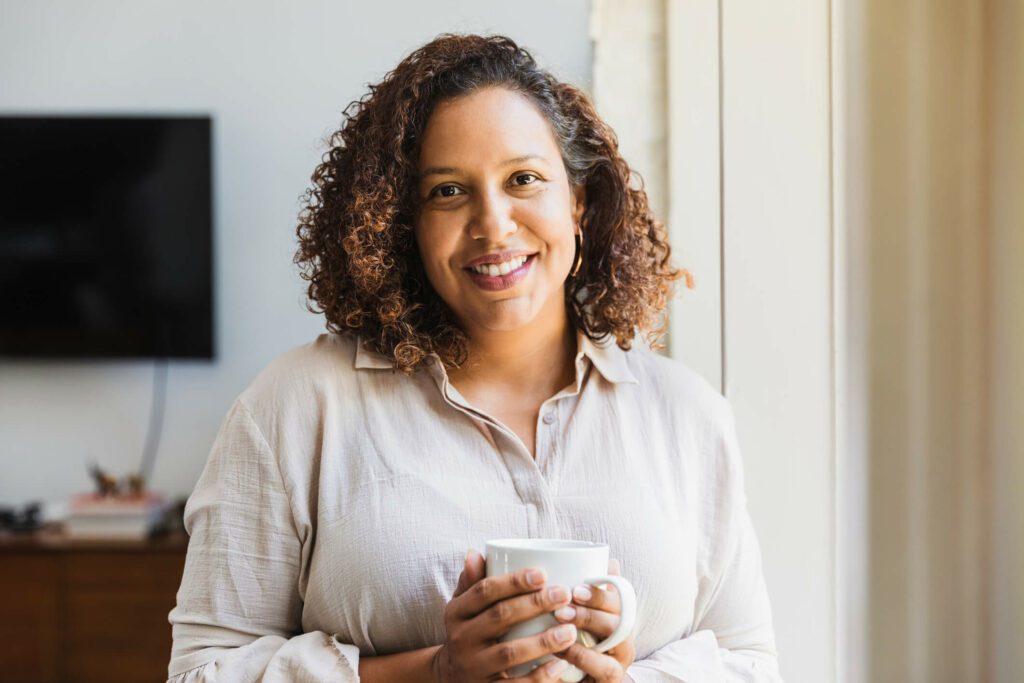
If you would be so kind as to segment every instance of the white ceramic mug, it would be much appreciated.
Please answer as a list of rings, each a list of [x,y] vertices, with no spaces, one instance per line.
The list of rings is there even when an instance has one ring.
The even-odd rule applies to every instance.
[[[586,584],[597,586],[604,584],[613,584],[619,593],[621,606],[620,620],[614,632],[605,640],[595,644],[592,635],[582,630],[578,631],[577,642],[600,653],[610,650],[628,638],[633,631],[636,617],[636,598],[633,586],[622,576],[608,575],[609,545],[574,540],[517,538],[486,541],[486,577],[497,576],[532,568],[542,568],[546,574],[545,586],[562,585],[571,591],[575,585]],[[502,642],[536,634],[561,623],[551,612],[516,624],[501,638]],[[507,673],[518,677],[527,675],[534,669],[556,658],[549,654],[532,661],[510,668]],[[559,678],[566,683],[576,683],[586,677],[586,673],[571,665]]]

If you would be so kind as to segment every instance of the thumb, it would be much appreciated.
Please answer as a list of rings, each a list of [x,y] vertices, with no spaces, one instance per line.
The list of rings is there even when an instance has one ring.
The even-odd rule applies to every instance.
[[[486,558],[476,550],[472,550],[468,562],[468,566],[470,571],[471,585],[483,579],[486,574]]]
[[[463,593],[477,581],[476,575],[477,569],[476,565],[477,561],[476,556],[480,554],[471,548],[464,558],[463,569],[459,577],[458,583],[452,597],[457,597]]]

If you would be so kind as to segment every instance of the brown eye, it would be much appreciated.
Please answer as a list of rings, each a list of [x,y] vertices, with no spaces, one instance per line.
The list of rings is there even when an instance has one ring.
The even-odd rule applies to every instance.
[[[529,173],[522,173],[515,176],[515,180],[517,181],[522,178],[533,178],[534,180],[539,179],[535,174]],[[528,182],[526,183],[516,183],[520,185],[520,186],[529,184],[533,184],[533,182]]]
[[[458,187],[453,185],[442,185],[432,191],[429,196],[451,197],[456,195],[452,193],[447,193],[444,191],[451,190],[458,190]]]

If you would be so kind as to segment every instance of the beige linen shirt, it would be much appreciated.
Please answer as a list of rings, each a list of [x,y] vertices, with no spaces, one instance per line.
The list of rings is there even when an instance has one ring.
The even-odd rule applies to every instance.
[[[635,681],[780,681],[770,607],[762,572],[759,546],[747,511],[742,464],[730,405],[711,385],[681,363],[653,353],[639,341],[626,353],[612,343],[600,346],[579,333],[575,382],[543,403],[536,427],[536,461],[513,431],[467,402],[450,383],[440,362],[408,378],[349,337],[326,334],[275,359],[232,404],[184,513],[190,543],[176,606],[168,616],[174,632],[168,679],[177,683],[201,681],[358,681],[359,657],[396,653],[441,644],[445,638],[443,616],[470,547],[484,552],[487,539],[514,537],[579,539],[607,543],[637,595],[636,662],[627,671]]]

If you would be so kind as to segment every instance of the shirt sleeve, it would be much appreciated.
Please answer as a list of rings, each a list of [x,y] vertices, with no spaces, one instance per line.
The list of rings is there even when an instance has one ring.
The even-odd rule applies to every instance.
[[[636,683],[673,682],[698,683],[718,682],[781,683],[769,600],[763,575],[760,548],[747,508],[743,470],[732,408],[725,398],[717,394],[719,409],[710,449],[714,459],[702,480],[708,497],[700,509],[706,517],[702,524],[706,537],[706,570],[698,567],[699,579],[693,629],[687,637],[668,643],[628,668],[627,673]]]
[[[185,507],[184,526],[190,537],[177,604],[167,616],[172,627],[172,648],[167,680],[172,683],[275,681],[358,681],[359,648],[339,641],[334,635],[319,631],[301,633],[302,596],[299,591],[302,546],[291,509],[290,499],[277,459],[241,398],[233,404],[221,426],[202,474]]]

